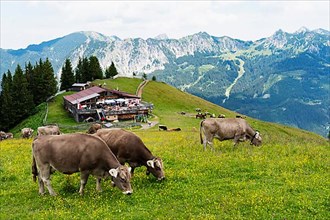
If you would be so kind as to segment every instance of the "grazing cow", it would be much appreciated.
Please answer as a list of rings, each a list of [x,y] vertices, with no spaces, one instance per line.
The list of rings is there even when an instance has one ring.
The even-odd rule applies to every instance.
[[[21,137],[24,138],[30,138],[33,134],[33,132],[34,130],[30,128],[23,128],[21,131]]]
[[[130,181],[131,176],[130,169],[125,166],[122,166],[103,140],[97,137],[91,135],[75,133],[76,134],[50,135],[39,136],[33,141],[32,148],[33,157],[32,164],[32,168],[33,180],[35,181],[38,175],[39,189],[39,193],[44,195],[44,183],[51,195],[56,195],[51,185],[50,176],[53,169],[57,170],[65,174],[72,174],[77,172],[81,172],[80,179],[80,186],[79,193],[83,195],[84,188],[87,182],[89,175],[91,174],[97,177],[96,189],[101,191],[100,180],[110,175],[115,185],[125,194],[131,194],[132,192]]]
[[[13,134],[11,133],[6,133],[2,131],[0,131],[0,141],[3,140],[8,139],[12,139],[13,138]]]
[[[2,131],[0,131],[0,141],[6,139],[6,133]]]
[[[167,131],[181,131],[181,128],[170,128],[172,129],[168,129]]]
[[[6,133],[6,139],[12,139],[14,137],[13,134],[14,133]]]
[[[37,132],[37,134],[38,136],[43,135],[59,135],[61,134],[60,131],[59,127],[56,125],[46,125],[48,126],[44,126],[38,127]]]
[[[87,132],[88,134],[92,134],[96,133],[96,131],[102,128],[102,125],[98,123],[93,123],[95,124],[92,124]]]
[[[99,129],[94,135],[98,136],[106,142],[108,146],[116,156],[121,164],[128,162],[132,169],[132,175],[136,167],[145,166],[147,167],[147,175],[151,173],[159,180],[165,179],[165,177],[162,159],[158,157],[153,156],[149,149],[145,145],[139,137],[133,133],[122,129]]]
[[[166,125],[159,125],[159,131],[162,130],[167,131],[167,129],[168,129]]]
[[[251,140],[251,144],[257,146],[261,145],[262,139],[258,131],[254,131],[250,126],[244,119],[238,118],[209,118],[211,119],[206,119],[201,122],[200,131],[200,138],[201,142],[204,146],[204,150],[206,150],[206,145],[209,144],[214,151],[213,144],[213,138],[216,138],[221,141],[225,140],[234,139],[234,146],[236,146],[239,141],[244,141],[247,139]],[[204,135],[204,140],[202,137],[202,132]]]
[[[198,113],[198,115],[197,113],[195,117],[197,118],[195,119],[199,118],[204,119],[206,118],[206,114],[204,113]]]

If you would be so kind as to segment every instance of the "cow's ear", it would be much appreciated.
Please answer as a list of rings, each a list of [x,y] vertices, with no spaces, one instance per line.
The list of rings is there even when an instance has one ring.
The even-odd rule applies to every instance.
[[[112,177],[117,178],[118,173],[117,169],[111,169],[110,168],[109,173]]]
[[[128,167],[128,172],[131,173],[132,168],[130,167]]]
[[[147,163],[147,165],[153,168],[154,168],[154,161],[152,160],[148,160]]]
[[[161,163],[159,159],[157,160],[156,161],[155,165],[160,168],[161,168]]]

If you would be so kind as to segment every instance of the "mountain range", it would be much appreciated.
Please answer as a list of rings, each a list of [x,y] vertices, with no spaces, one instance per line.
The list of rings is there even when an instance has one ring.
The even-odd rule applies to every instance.
[[[58,77],[63,64],[67,57],[71,60],[73,67],[77,65],[79,57],[96,55],[104,69],[114,62],[120,76],[141,76],[144,72],[150,77],[155,76],[158,81],[163,81],[185,91],[242,114],[263,120],[284,124],[312,131],[324,136],[328,134],[330,123],[329,109],[330,103],[330,32],[322,29],[310,30],[302,28],[293,33],[288,33],[281,30],[276,31],[272,36],[253,41],[245,41],[224,36],[220,37],[212,36],[205,32],[201,32],[178,39],[170,39],[164,34],[148,39],[135,38],[121,39],[115,36],[108,36],[95,32],[77,32],[52,40],[35,45],[30,45],[24,49],[13,50],[0,48],[1,61],[0,76],[8,70],[14,71],[18,63],[23,67],[28,60],[33,64],[39,60],[49,58]]]

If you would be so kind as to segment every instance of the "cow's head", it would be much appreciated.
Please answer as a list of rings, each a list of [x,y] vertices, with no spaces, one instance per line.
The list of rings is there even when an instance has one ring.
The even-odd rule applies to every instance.
[[[163,163],[161,158],[155,157],[157,158],[152,159],[147,161],[147,174],[148,176],[151,172],[157,179],[158,180],[163,180],[165,177]]]
[[[262,139],[260,135],[259,131],[256,131],[255,135],[252,137],[250,145],[251,143],[251,145],[260,146],[262,143]]]
[[[32,136],[34,130],[33,129],[29,129],[28,131],[28,135],[29,137]]]
[[[133,191],[131,187],[130,181],[131,177],[131,172],[130,174],[131,169],[126,166],[122,166],[121,164],[121,166],[109,170],[109,173],[112,178],[113,183],[125,194],[128,195],[132,194]]]

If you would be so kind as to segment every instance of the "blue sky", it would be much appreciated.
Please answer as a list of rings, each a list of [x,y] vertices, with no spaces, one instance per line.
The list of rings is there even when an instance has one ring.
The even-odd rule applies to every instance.
[[[78,31],[95,31],[108,36],[117,35],[120,39],[141,37],[145,39],[165,33],[170,38],[178,38],[204,31],[214,36],[227,36],[244,40],[255,40],[270,36],[279,29],[292,33],[304,26],[311,30],[319,28],[329,30],[330,0],[320,1],[189,1],[68,1],[10,1],[0,0],[1,16],[1,29],[0,48],[7,49],[14,49],[25,48],[31,44],[37,44]]]

